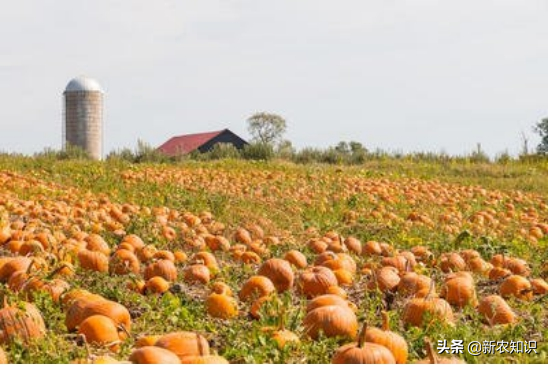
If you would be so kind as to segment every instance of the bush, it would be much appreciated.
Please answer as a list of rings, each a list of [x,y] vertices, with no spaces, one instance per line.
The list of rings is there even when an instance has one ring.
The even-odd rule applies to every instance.
[[[67,144],[64,149],[58,150],[51,148],[46,148],[41,152],[33,155],[38,158],[42,158],[58,160],[89,160],[90,158],[89,154],[82,148],[78,146]]]
[[[245,146],[242,152],[242,158],[249,160],[269,160],[275,157],[274,148],[270,145],[258,142],[260,143],[253,143]]]

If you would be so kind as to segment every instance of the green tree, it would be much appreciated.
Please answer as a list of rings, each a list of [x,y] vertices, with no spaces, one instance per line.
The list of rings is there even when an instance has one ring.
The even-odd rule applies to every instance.
[[[541,141],[537,147],[537,153],[542,154],[548,154],[548,118],[545,118],[538,122],[534,128],[535,131],[540,135],[541,139]]]
[[[261,112],[260,113],[256,113],[247,119],[249,133],[252,135],[254,142],[272,146],[277,145],[281,140],[286,130],[286,122],[284,118],[276,114]]]

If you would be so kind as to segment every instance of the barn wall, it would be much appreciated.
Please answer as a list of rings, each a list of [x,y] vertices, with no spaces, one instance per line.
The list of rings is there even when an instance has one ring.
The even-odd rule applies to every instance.
[[[206,152],[211,150],[215,144],[220,143],[229,143],[233,145],[238,149],[243,149],[244,146],[248,144],[247,142],[233,133],[227,130],[215,137],[198,148],[199,152]]]

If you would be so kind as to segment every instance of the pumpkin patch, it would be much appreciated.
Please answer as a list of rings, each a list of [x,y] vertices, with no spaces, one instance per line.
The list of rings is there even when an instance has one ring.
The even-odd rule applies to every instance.
[[[18,164],[8,159],[0,160],[0,289],[5,305],[0,311],[0,362],[13,359],[20,362],[244,363],[248,362],[367,363],[458,362],[472,359],[468,353],[436,355],[437,340],[537,341],[537,352],[548,351],[541,332],[546,324],[548,197],[544,192],[501,187],[487,177],[462,183],[449,172],[438,179],[413,171],[366,169],[359,167],[332,168],[244,162],[209,162],[175,165],[136,164],[131,166],[109,162],[66,161],[48,165],[32,160]],[[481,353],[474,362],[532,362],[534,356]]]

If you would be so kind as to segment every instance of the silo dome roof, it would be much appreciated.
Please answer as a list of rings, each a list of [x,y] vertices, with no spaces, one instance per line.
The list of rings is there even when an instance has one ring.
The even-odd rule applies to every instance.
[[[99,83],[95,80],[91,78],[84,76],[80,76],[71,80],[67,85],[64,92],[92,91],[97,91],[102,93],[104,92]]]

